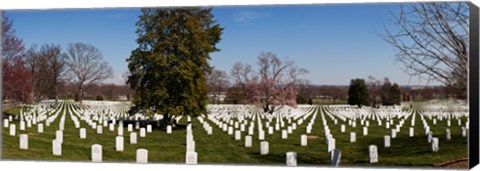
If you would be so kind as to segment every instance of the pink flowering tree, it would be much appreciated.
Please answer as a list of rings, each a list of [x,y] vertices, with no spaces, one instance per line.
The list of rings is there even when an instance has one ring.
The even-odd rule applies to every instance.
[[[248,104],[253,104],[263,109],[265,112],[272,113],[284,106],[296,107],[296,97],[298,93],[296,83],[301,75],[308,73],[307,69],[298,68],[293,61],[279,59],[276,54],[269,52],[262,52],[258,57],[258,77],[249,80],[246,91],[247,97],[244,102]]]

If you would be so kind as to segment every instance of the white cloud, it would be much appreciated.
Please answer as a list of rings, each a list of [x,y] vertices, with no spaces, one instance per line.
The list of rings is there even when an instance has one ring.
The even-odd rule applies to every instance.
[[[250,21],[266,17],[266,15],[262,13],[260,13],[253,11],[245,11],[235,14],[234,19],[235,22],[242,23],[249,23]]]

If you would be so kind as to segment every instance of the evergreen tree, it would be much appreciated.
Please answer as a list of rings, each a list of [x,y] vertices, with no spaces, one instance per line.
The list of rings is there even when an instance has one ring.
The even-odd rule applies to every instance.
[[[369,92],[364,79],[352,79],[350,83],[350,85],[348,93],[348,103],[351,105],[357,105],[360,107],[363,105],[369,105]]]
[[[139,46],[132,53],[129,59],[127,59],[130,74],[127,80],[127,84],[136,91],[133,101],[134,106],[130,109],[130,114],[139,113],[156,113],[163,114],[165,123],[169,123],[173,115],[185,115],[196,116],[206,112],[207,96],[207,91],[206,74],[211,72],[212,68],[208,62],[210,58],[209,54],[219,50],[215,45],[220,41],[223,28],[213,20],[213,16],[211,9],[197,8],[170,8],[166,9],[142,9],[142,13],[139,20],[136,24],[138,37],[137,42]]]
[[[394,83],[390,88],[390,91],[391,101],[393,105],[400,105],[401,99],[401,90],[398,84]]]

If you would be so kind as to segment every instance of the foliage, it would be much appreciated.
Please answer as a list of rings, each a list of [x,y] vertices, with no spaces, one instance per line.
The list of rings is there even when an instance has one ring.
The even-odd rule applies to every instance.
[[[195,8],[172,9],[142,9],[142,13],[137,24],[137,40],[138,46],[127,60],[130,73],[126,83],[136,92],[133,101],[134,106],[130,109],[130,114],[138,112],[144,113],[149,110],[158,113],[163,113],[168,122],[172,115],[190,115],[194,116],[206,112],[207,94],[206,74],[211,72],[211,67],[208,62],[211,53],[219,50],[215,45],[219,42],[223,28],[213,20],[213,16],[211,9]]]
[[[369,100],[369,92],[364,79],[352,79],[350,82],[350,86],[348,92],[348,104],[353,105],[357,105],[360,107],[363,105],[369,105],[370,101]]]
[[[99,95],[97,95],[96,98],[97,101],[103,101],[104,100],[103,96]]]

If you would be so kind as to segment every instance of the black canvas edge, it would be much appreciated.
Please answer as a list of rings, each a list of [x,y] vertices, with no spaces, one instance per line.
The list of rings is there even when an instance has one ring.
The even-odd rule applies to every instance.
[[[469,105],[469,137],[468,141],[469,147],[469,152],[468,156],[469,160],[469,168],[471,169],[476,166],[479,162],[479,105],[480,107],[479,100],[479,40],[479,9],[476,5],[469,1],[469,67],[469,85],[468,89],[469,93],[468,101]]]

